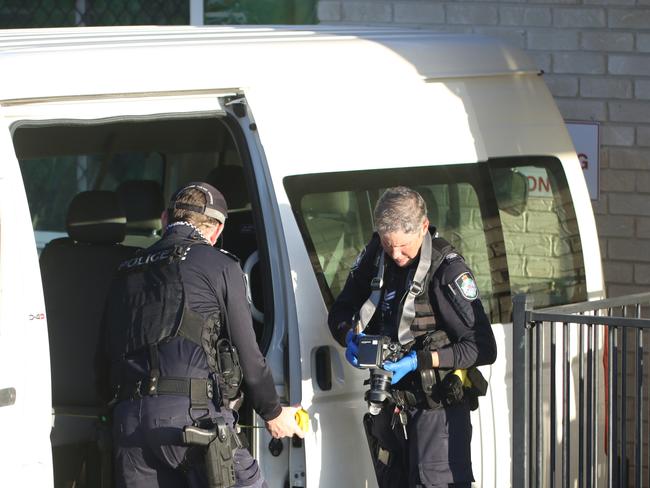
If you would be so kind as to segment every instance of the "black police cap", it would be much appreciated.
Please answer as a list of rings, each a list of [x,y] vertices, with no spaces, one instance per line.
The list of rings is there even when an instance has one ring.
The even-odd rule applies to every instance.
[[[171,198],[169,210],[179,209],[192,211],[217,220],[222,223],[226,221],[228,208],[226,201],[222,193],[213,186],[204,182],[192,182],[177,191]],[[183,202],[177,202],[178,198],[190,189],[195,189],[200,191],[206,196],[206,206],[198,206]]]

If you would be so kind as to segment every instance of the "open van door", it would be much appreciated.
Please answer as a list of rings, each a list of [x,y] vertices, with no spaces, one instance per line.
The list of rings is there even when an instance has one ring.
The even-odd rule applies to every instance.
[[[20,486],[51,487],[53,483],[50,432],[52,424],[50,365],[46,319],[38,259],[27,201],[18,162],[14,152],[9,129],[0,112],[0,433],[0,475],[3,486]]]

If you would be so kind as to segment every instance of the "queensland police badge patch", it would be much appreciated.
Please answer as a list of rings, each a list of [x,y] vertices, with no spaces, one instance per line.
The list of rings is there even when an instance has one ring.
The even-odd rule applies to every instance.
[[[478,288],[476,283],[472,275],[468,272],[464,272],[455,279],[454,282],[461,293],[466,300],[472,301],[478,298]]]

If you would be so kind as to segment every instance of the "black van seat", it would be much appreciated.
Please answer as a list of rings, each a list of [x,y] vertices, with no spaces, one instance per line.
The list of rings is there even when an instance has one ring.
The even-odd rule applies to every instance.
[[[76,195],[69,206],[66,225],[69,237],[54,240],[46,245],[40,257],[40,263],[48,324],[52,385],[52,399],[55,415],[55,422],[52,433],[55,486],[99,486],[96,476],[107,476],[106,470],[91,466],[107,462],[106,453],[99,448],[100,437],[106,437],[106,428],[102,424],[102,403],[96,391],[94,368],[94,357],[104,305],[110,282],[119,263],[132,256],[138,248],[120,245],[125,233],[126,219],[116,193],[104,191],[88,191]]]
[[[126,235],[123,244],[147,248],[158,240],[161,227],[161,214],[164,208],[164,198],[160,183],[150,180],[130,180],[120,184],[116,191],[126,214]]]
[[[225,165],[213,169],[206,178],[206,182],[211,184],[221,191],[225,198],[228,206],[228,215],[226,224],[221,237],[221,247],[239,257],[243,265],[248,257],[257,249],[257,245],[249,196],[242,167],[233,165]]]

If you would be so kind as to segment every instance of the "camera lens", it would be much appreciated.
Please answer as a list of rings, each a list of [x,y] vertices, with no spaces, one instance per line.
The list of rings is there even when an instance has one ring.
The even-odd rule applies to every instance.
[[[368,403],[368,407],[370,415],[376,415],[380,412],[383,405],[390,396],[389,390],[393,373],[382,369],[371,369],[370,388],[366,394],[366,399]]]

